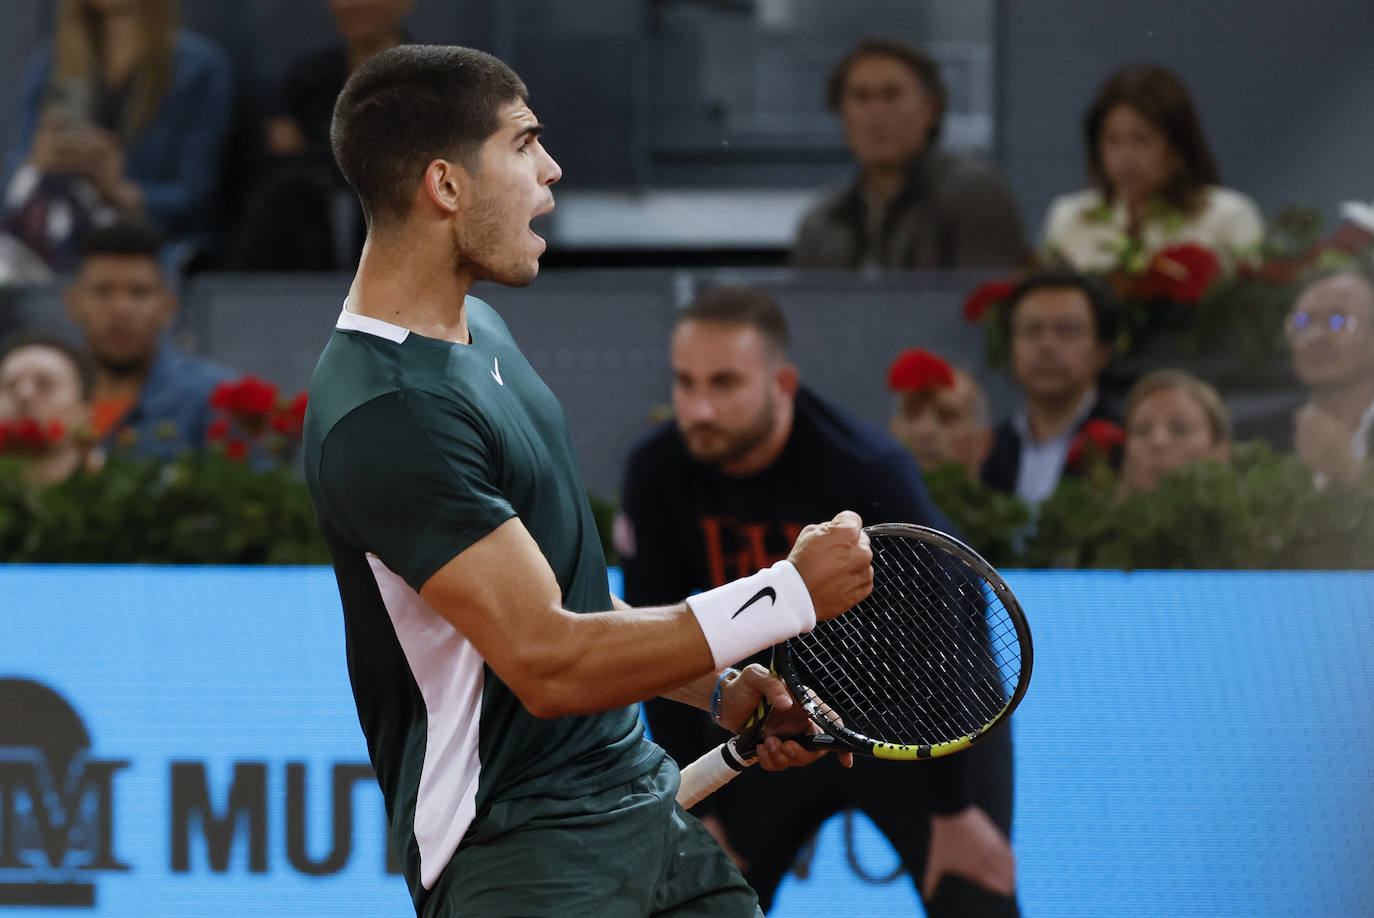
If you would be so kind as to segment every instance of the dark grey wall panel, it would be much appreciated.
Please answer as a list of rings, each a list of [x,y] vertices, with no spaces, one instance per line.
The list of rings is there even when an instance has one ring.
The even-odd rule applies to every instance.
[[[1022,206],[1024,220],[1037,236],[1049,198],[1084,182],[1078,122],[1096,87],[1111,70],[1127,62],[1157,60],[1179,71],[1196,97],[1227,182],[1254,195],[1267,214],[1292,201],[1311,201],[1330,210],[1341,200],[1374,196],[1374,175],[1365,152],[1374,146],[1374,62],[1366,48],[1374,31],[1374,4],[1364,0],[1316,0],[1312,3],[1168,0],[1146,4],[1113,0],[1044,0],[1034,3],[997,3],[1002,45],[997,51],[998,121],[995,127],[999,156]],[[649,68],[644,56],[649,0],[568,4],[502,0],[420,0],[408,24],[417,40],[468,43],[510,58],[530,81],[537,112],[551,124],[550,144],[566,168],[568,186],[613,186],[644,182],[647,176],[648,112],[644,95]],[[289,57],[330,41],[333,31],[324,0],[254,0],[236,5],[212,0],[184,0],[184,20],[224,45],[245,78],[269,85]],[[788,164],[754,163],[734,172],[708,159],[672,163],[661,170],[676,185],[698,185],[742,175],[758,185],[808,187],[838,179],[847,171],[843,164],[798,156]],[[9,0],[0,41],[0,81],[11,88],[51,18],[51,0]],[[12,142],[15,100],[12,91],[0,97],[0,148]],[[959,27],[962,3],[931,4],[930,21]],[[883,8],[870,2],[851,11],[857,17]],[[696,91],[683,73],[683,100]]]
[[[884,424],[893,403],[884,383],[887,366],[902,347],[926,346],[972,368],[982,366],[982,340],[979,330],[962,322],[959,311],[965,292],[977,278],[970,275],[892,275],[876,278],[770,271],[699,272],[624,271],[620,272],[548,272],[524,289],[480,285],[472,292],[500,311],[531,363],[563,403],[588,485],[602,494],[617,492],[625,455],[671,401],[668,344],[675,309],[708,283],[754,284],[769,290],[779,299],[792,325],[794,358],[807,385],[875,423]],[[348,291],[346,276],[262,276],[206,275],[195,279],[185,294],[184,340],[236,369],[266,377],[290,392],[304,387]],[[1011,409],[1013,392],[1001,374],[983,373],[995,416]]]
[[[1038,241],[1048,203],[1054,195],[1081,187],[1085,181],[1080,119],[1100,84],[1113,70],[1127,63],[1158,62],[1176,71],[1191,89],[1225,182],[1252,195],[1268,217],[1292,202],[1309,202],[1333,212],[1338,201],[1374,197],[1374,172],[1367,152],[1374,142],[1374,60],[1367,51],[1374,31],[1374,5],[1365,0],[1321,0],[1308,4],[1228,0],[1207,4],[1178,0],[1147,3],[1052,0],[1034,3],[1003,3],[1001,142],[1003,165],[1019,198],[1025,222]]]

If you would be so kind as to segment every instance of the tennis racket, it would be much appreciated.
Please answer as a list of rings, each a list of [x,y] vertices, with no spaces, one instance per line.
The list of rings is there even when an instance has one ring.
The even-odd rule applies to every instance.
[[[1026,692],[1034,659],[1030,632],[1019,602],[998,572],[970,547],[944,533],[918,525],[891,523],[866,526],[873,554],[874,585],[872,594],[848,611],[774,647],[771,667],[820,732],[792,738],[813,749],[824,748],[895,760],[920,760],[950,755],[974,744],[1007,720]],[[689,809],[752,765],[772,706],[764,700],[737,735],[684,768],[677,801]]]

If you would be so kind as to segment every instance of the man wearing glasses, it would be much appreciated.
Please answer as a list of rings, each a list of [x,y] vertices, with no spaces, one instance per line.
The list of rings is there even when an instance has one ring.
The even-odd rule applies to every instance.
[[[1087,277],[1071,272],[1045,272],[1025,278],[1011,295],[1006,315],[1011,373],[1026,399],[1021,409],[995,429],[992,449],[982,468],[982,478],[991,488],[1015,494],[1029,504],[1036,505],[1051,495],[1064,471],[1072,440],[1090,420],[1120,425],[1120,411],[1099,392],[1098,380],[1111,358],[1116,334],[1116,310],[1107,290]]]
[[[1292,349],[1294,370],[1307,390],[1307,398],[1294,415],[1293,444],[1298,456],[1312,469],[1319,488],[1331,481],[1352,485],[1366,473],[1374,446],[1374,267],[1365,261],[1320,275],[1306,284],[1284,326]]]

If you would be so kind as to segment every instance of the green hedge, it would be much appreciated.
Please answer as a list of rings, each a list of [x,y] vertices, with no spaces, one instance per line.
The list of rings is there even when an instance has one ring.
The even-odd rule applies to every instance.
[[[1016,497],[988,490],[955,466],[938,469],[926,476],[932,497],[970,543],[999,567],[1159,569],[1374,569],[1374,472],[1358,485],[1314,489],[1309,471],[1293,457],[1276,455],[1261,444],[1238,444],[1231,465],[1203,464],[1176,471],[1148,494],[1118,499],[1116,480],[1103,465],[1081,479],[1067,479],[1034,514]],[[99,472],[84,472],[39,492],[25,485],[19,462],[0,459],[0,559],[13,562],[232,564],[316,564],[329,562],[302,480],[287,467],[260,470],[213,450],[186,455],[168,466],[111,458]],[[608,560],[617,561],[610,540],[614,502],[591,495]]]
[[[288,468],[256,469],[248,464],[229,460],[220,449],[188,454],[168,465],[111,457],[99,472],[83,472],[38,492],[24,486],[20,463],[0,460],[0,558],[14,562],[232,564],[317,564],[329,561],[303,481]]]
[[[1232,464],[1204,463],[1176,470],[1149,493],[1118,498],[1116,478],[1102,465],[1083,478],[1065,479],[1034,516],[1017,498],[991,492],[955,466],[939,469],[927,476],[933,498],[972,544],[999,567],[1149,569],[1374,569],[1374,472],[1358,485],[1314,489],[1311,472],[1294,457],[1277,455],[1260,443],[1237,444]]]

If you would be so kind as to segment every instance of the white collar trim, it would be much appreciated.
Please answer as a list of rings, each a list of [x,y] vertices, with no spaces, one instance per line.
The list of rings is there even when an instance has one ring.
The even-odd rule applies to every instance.
[[[347,298],[335,327],[339,329],[364,332],[397,343],[402,343],[410,333],[409,329],[381,320],[349,311]]]

